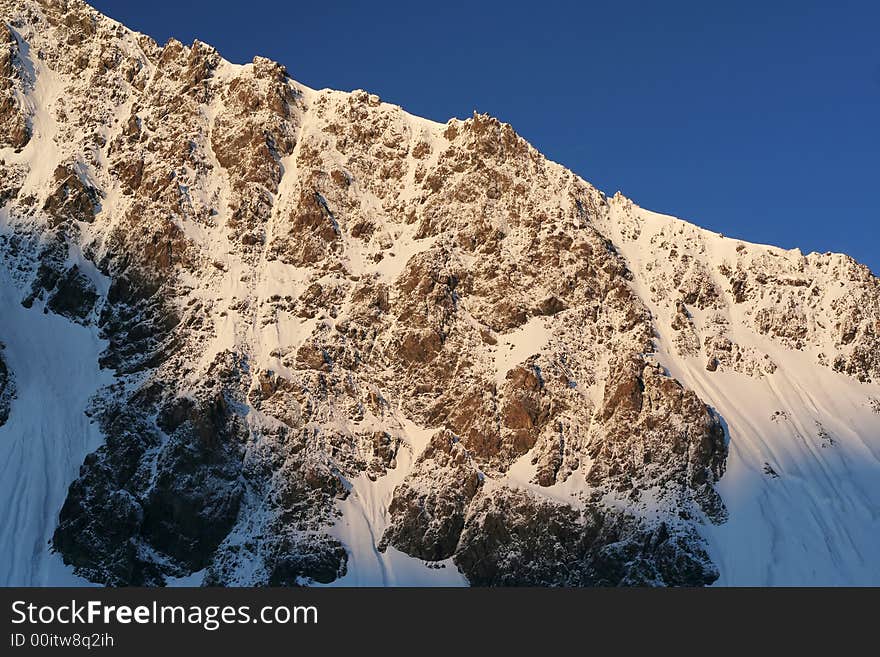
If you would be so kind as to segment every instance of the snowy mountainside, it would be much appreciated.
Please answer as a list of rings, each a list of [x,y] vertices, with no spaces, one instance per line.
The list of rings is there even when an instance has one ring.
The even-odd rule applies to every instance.
[[[710,403],[724,420],[731,440],[726,473],[717,486],[730,514],[727,523],[702,525],[711,554],[720,571],[719,585],[875,585],[880,581],[872,557],[880,532],[880,491],[876,484],[878,413],[874,368],[877,281],[866,268],[839,254],[809,254],[750,244],[702,230],[676,219],[645,211],[617,196],[606,228],[635,272],[642,295],[649,302],[658,330],[654,357],[676,377]]]
[[[617,585],[878,584],[880,569],[870,561],[880,533],[880,282],[846,255],[801,254],[729,239],[604,194],[536,151],[507,125],[483,114],[437,125],[363,92],[315,91],[293,81],[281,65],[259,57],[247,65],[231,65],[206,43],[157,45],[76,0],[0,0],[0,466],[7,505],[0,510],[0,583],[299,585]]]

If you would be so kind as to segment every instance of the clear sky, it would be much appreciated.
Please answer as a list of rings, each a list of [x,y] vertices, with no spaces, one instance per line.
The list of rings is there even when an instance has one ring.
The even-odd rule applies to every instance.
[[[845,251],[880,272],[880,1],[634,1],[576,2],[497,0],[462,2],[292,0],[90,0],[96,8],[163,43],[172,35],[188,44],[196,37],[213,45],[231,62],[247,62],[257,53],[282,62],[296,80],[315,88],[366,89],[419,115],[440,121],[485,111],[509,123],[541,151],[612,195],[618,189],[645,208],[679,216],[727,235],[806,251]]]

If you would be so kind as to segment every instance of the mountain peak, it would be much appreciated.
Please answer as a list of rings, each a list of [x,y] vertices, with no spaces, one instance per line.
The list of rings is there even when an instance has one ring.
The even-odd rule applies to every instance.
[[[876,530],[863,512],[880,504],[877,401],[880,397],[880,285],[867,269],[845,256],[805,254],[734,240],[641,208],[618,192],[610,198],[562,166],[547,160],[508,125],[482,113],[440,124],[416,117],[366,91],[313,90],[290,79],[285,67],[262,57],[234,66],[203,42],[157,44],[78,2],[0,1],[0,250],[0,293],[9,312],[1,323],[0,456],[18,476],[4,479],[0,546],[13,555],[0,579],[9,584],[55,583],[285,585],[359,584],[592,585],[829,584],[878,582],[878,568],[860,558],[874,547]]]

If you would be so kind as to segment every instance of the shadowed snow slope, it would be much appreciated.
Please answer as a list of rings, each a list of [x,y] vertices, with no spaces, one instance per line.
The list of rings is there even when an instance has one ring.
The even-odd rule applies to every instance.
[[[846,255],[791,252],[729,239],[605,194],[542,155],[508,125],[484,114],[440,124],[417,118],[369,93],[308,89],[268,58],[234,66],[204,42],[159,44],[101,15],[80,0],[0,0],[0,426],[0,584],[211,585],[421,585],[644,586],[880,584],[880,346],[880,280]]]
[[[763,298],[753,298],[740,304],[731,299],[689,312],[689,319],[705,337],[700,351],[689,353],[680,335],[686,328],[675,323],[675,302],[683,292],[666,287],[676,275],[675,258],[664,258],[671,246],[697,262],[704,261],[708,280],[700,283],[723,289],[718,269],[756,252],[758,257],[773,254],[762,270],[766,279],[798,272],[813,290],[842,288],[844,276],[825,278],[802,271],[806,259],[798,253],[744,243],[701,230],[674,218],[643,211],[622,201],[615,205],[609,230],[636,275],[636,283],[657,319],[656,360],[721,414],[730,442],[727,470],[717,486],[730,514],[727,523],[701,525],[711,554],[721,573],[716,585],[761,586],[822,585],[880,585],[880,570],[874,558],[880,539],[880,385],[863,383],[818,364],[817,353],[833,351],[833,340],[823,335],[797,349],[786,348],[754,328],[753,317]],[[705,350],[715,353],[716,341],[712,320],[723,327],[724,351],[736,351],[745,344],[774,364],[757,377],[735,369],[750,371],[748,351],[727,369],[720,362],[707,369]],[[676,276],[686,289],[687,274]]]
[[[85,414],[89,399],[110,377],[98,369],[98,355],[103,347],[93,328],[79,326],[62,317],[33,308],[25,310],[20,303],[21,295],[9,278],[9,272],[0,264],[0,338],[6,345],[4,357],[15,378],[16,394],[7,423],[0,428],[0,551],[0,586],[82,585],[87,582],[72,575],[62,564],[59,556],[50,554],[50,540],[57,524],[57,517],[71,481],[75,479],[85,456],[101,444],[101,434]]]

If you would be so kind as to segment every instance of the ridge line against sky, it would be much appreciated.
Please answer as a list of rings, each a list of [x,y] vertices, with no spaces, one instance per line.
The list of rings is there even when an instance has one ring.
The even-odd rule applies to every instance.
[[[367,89],[417,115],[439,121],[485,111],[510,124],[544,154],[610,194],[619,190],[646,209],[678,216],[706,228],[749,241],[811,251],[842,251],[880,272],[880,163],[880,38],[880,2],[741,2],[727,7],[692,1],[598,3],[546,2],[417,3],[397,1],[294,4],[278,0],[211,0],[90,1],[98,10],[162,43],[172,36],[188,44],[197,38],[212,45],[227,59],[241,63],[261,54],[284,64],[294,79],[313,88]]]

